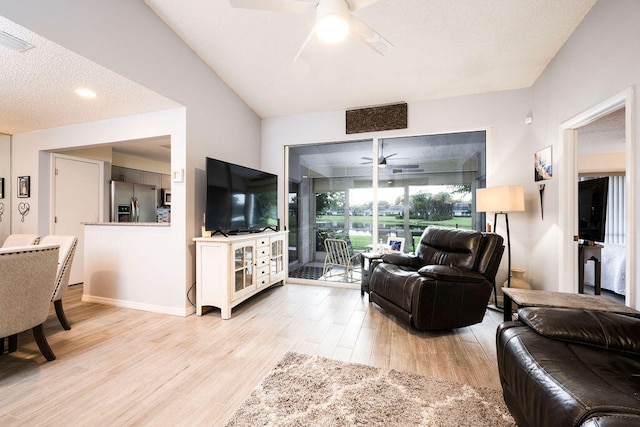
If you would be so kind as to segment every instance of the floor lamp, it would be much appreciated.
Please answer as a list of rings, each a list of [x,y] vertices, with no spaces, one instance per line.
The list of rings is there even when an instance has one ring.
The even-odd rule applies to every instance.
[[[503,186],[499,187],[476,189],[476,212],[494,212],[494,221],[493,230],[495,233],[498,214],[505,214],[507,241],[508,271],[508,276],[507,287],[510,287],[511,281],[511,261],[510,236],[508,212],[524,211],[524,191],[522,186]],[[493,289],[495,306],[501,310],[497,303],[497,290],[494,278]]]

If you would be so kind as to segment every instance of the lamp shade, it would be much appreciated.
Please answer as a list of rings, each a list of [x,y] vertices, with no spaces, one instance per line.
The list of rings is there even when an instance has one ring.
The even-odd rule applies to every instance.
[[[522,186],[503,186],[499,187],[476,189],[476,211],[481,212],[507,212],[524,211],[524,191]]]

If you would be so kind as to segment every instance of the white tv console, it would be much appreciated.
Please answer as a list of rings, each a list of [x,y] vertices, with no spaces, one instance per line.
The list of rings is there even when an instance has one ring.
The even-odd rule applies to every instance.
[[[203,306],[212,306],[220,308],[222,319],[230,319],[232,308],[261,291],[279,282],[284,283],[286,277],[288,248],[287,239],[288,231],[267,231],[259,233],[228,236],[201,237],[192,239],[196,242],[196,315],[201,316]]]

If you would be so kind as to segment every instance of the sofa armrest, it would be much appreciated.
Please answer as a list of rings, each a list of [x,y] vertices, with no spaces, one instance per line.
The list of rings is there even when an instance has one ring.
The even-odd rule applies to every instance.
[[[415,255],[411,254],[397,253],[392,253],[383,255],[382,262],[387,263],[404,266],[406,266],[417,269],[421,266],[421,262],[420,258]]]
[[[536,307],[527,307],[519,309],[518,314],[519,319],[535,331],[543,336],[569,342],[589,345],[607,349],[640,355],[640,343],[637,339],[640,335],[640,319],[615,313],[564,308]]]
[[[446,265],[426,265],[419,269],[418,273],[422,276],[438,280],[456,282],[463,281],[467,283],[482,283],[486,281],[486,278],[481,274],[474,271]]]

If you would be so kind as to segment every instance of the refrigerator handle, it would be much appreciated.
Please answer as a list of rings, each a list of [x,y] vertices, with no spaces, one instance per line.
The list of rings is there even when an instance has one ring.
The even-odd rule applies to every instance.
[[[132,197],[131,200],[131,214],[132,222],[138,222],[138,218],[137,199],[134,197]]]

